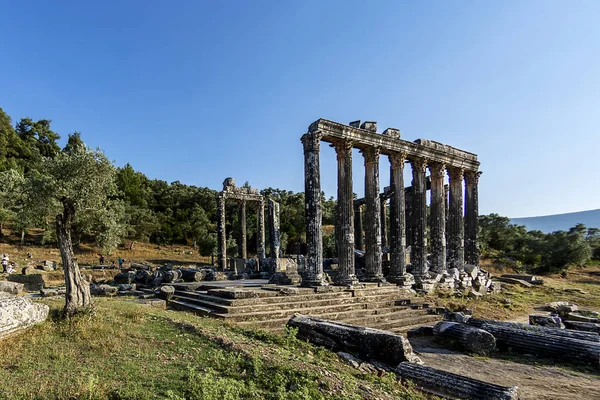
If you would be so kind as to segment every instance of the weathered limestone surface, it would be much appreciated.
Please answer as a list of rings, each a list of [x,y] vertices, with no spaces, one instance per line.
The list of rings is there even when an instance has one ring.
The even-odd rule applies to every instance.
[[[359,250],[364,250],[363,239],[363,235],[362,212],[362,203],[355,200],[354,203],[354,232],[355,248]]]
[[[264,200],[257,203],[257,224],[258,226],[257,241],[258,257],[260,261],[266,258],[265,239],[265,219]]]
[[[465,262],[464,257],[464,235],[463,212],[463,189],[462,185],[464,170],[461,168],[449,167],[448,170],[450,180],[449,191],[450,198],[449,203],[448,232],[447,244],[448,250],[448,268],[456,268],[460,271],[463,271]],[[478,265],[477,261],[474,265]]]
[[[516,329],[503,326],[488,324],[482,324],[480,328],[489,332],[495,337],[499,348],[510,348],[512,351],[523,354],[531,354],[551,359],[556,359],[576,362],[589,363],[596,366],[600,365],[600,343],[551,335],[539,332],[535,332],[521,329]]]
[[[350,286],[359,282],[355,275],[354,240],[354,207],[352,177],[352,144],[347,141],[335,141],[334,146],[336,151],[338,164],[338,188],[337,215],[336,222],[338,237],[338,274],[335,280],[335,285]]]
[[[304,149],[305,185],[305,208],[307,252],[305,260],[305,276],[302,283],[303,286],[322,286],[326,284],[323,274],[322,222],[321,195],[319,154],[321,136],[315,133],[309,133],[302,137]]]
[[[32,302],[29,298],[17,297],[3,293],[0,296],[0,339],[8,336],[14,333],[27,328],[37,323],[42,322],[47,318],[49,310],[47,305]]]
[[[389,365],[394,365],[404,361],[420,363],[421,361],[413,352],[412,347],[406,337],[386,331],[347,324],[339,322],[296,314],[288,321],[288,325],[298,329],[297,336],[314,344],[324,346],[335,351],[342,351],[355,353],[365,360],[371,359],[383,362]]]
[[[466,205],[466,212],[464,224],[465,235],[464,242],[465,262],[468,264],[479,265],[478,223],[478,183],[481,172],[470,171],[466,171],[464,175],[465,179]]]
[[[436,324],[433,329],[434,335],[440,337],[449,339],[457,342],[464,348],[472,353],[481,354],[487,354],[496,348],[496,341],[493,335],[488,332],[478,328],[468,325],[455,322],[443,321]]]
[[[246,220],[246,200],[239,200],[239,219],[240,227],[238,243],[238,255],[240,258],[247,259],[247,234],[246,229],[247,231]]]
[[[413,237],[412,251],[411,258],[412,272],[418,287],[427,277],[427,264],[426,251],[427,247],[426,232],[427,211],[426,196],[425,176],[427,165],[425,159],[411,159],[413,179],[412,185],[413,189],[412,198],[413,202],[411,219],[412,217]]]
[[[268,203],[268,224],[270,240],[270,256],[273,261],[275,265],[275,271],[279,271],[279,259],[281,242],[280,237],[280,207],[279,203],[269,198]]]
[[[446,205],[444,199],[444,179],[445,165],[442,163],[430,163],[429,168],[431,172],[431,202],[430,213],[431,225],[430,229],[431,241],[431,270],[440,274],[446,273],[446,231],[445,233],[446,219],[445,215]]]
[[[518,386],[506,387],[488,383],[478,380],[456,374],[424,366],[406,362],[401,362],[396,369],[396,373],[400,378],[412,381],[418,388],[424,391],[444,398],[457,399],[469,399],[478,400],[482,399],[491,400],[518,400],[520,395]]]
[[[406,224],[405,203],[406,199],[404,187],[404,166],[406,158],[406,154],[394,154],[389,156],[390,166],[390,188],[391,192],[390,205],[390,275],[387,279],[391,282],[402,286],[409,287],[414,283],[414,277],[406,272]]]
[[[376,148],[370,148],[361,150],[364,158],[365,172],[365,252],[366,277],[364,279],[371,282],[385,282],[382,272],[381,228],[380,211],[379,188],[379,161],[380,151]]]
[[[0,292],[2,292],[12,294],[19,294],[23,292],[24,290],[24,285],[25,284],[21,283],[6,281],[0,281]]]

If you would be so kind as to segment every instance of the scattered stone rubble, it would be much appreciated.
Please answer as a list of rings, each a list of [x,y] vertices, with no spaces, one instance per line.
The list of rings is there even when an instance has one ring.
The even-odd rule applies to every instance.
[[[420,390],[447,398],[474,399],[490,399],[515,400],[519,398],[519,390],[517,386],[507,387],[491,384],[478,380],[424,366],[421,360],[412,352],[412,347],[406,338],[402,335],[389,332],[296,314],[289,320],[288,325],[298,329],[297,336],[302,339],[306,339],[314,344],[324,346],[335,351],[343,362],[365,373],[374,373],[379,375],[385,372],[394,371],[401,380],[411,380]]]
[[[560,322],[562,317],[567,321],[571,313],[567,313],[564,317],[556,315],[547,320],[536,318],[530,318],[530,325],[498,321],[477,319],[461,313],[447,313],[445,319],[452,321],[458,325],[463,325],[465,330],[467,326],[473,326],[489,333],[495,338],[497,348],[501,351],[509,350],[517,353],[537,356],[549,359],[592,364],[596,366],[600,366],[600,338],[597,332],[593,332],[564,329],[564,325]],[[463,341],[459,342],[464,345]]]

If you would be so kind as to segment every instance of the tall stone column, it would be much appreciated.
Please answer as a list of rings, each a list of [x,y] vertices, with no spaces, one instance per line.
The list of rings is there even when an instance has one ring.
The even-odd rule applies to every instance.
[[[336,141],[334,145],[337,155],[338,171],[337,212],[337,222],[336,220],[338,243],[338,274],[335,280],[335,285],[350,286],[358,283],[355,273],[354,242],[354,206],[352,180],[352,143],[348,141]]]
[[[265,219],[264,200],[258,201],[257,208],[257,246],[258,258],[262,259],[266,258],[265,241]]]
[[[305,275],[301,285],[306,286],[320,286],[328,284],[324,281],[323,270],[322,224],[320,173],[319,153],[320,151],[320,136],[316,133],[307,133],[302,138],[304,150],[305,186],[305,209],[307,250]]]
[[[463,212],[463,186],[462,188],[464,169],[456,167],[448,167],[450,186],[449,212],[448,223],[448,237],[447,241],[448,251],[448,261],[447,263],[449,268],[456,268],[463,272],[464,268],[464,235]]]
[[[431,247],[431,270],[441,275],[446,272],[446,220],[445,213],[446,207],[444,194],[445,194],[444,186],[445,164],[441,163],[430,163],[429,167],[431,178],[430,227]]]
[[[445,216],[446,222],[445,220],[446,226],[446,242],[447,240],[448,232],[448,228],[449,208],[449,185],[445,184],[447,185],[444,185],[444,192],[445,212]]]
[[[280,228],[279,207],[279,203],[269,198],[268,203],[268,221],[270,241],[270,245],[271,257],[274,261],[275,267],[275,271],[279,271],[279,257],[281,241],[280,240]]]
[[[478,222],[478,183],[481,172],[467,171],[465,175],[466,207],[466,214],[464,223],[465,235],[465,263],[478,266],[479,264]]]
[[[218,245],[218,266],[221,270],[225,270],[227,267],[227,250],[226,227],[226,219],[225,204],[226,200],[224,195],[220,194],[217,198],[217,223]]]
[[[387,235],[388,235],[387,216],[387,209],[386,205],[387,199],[381,197],[380,202],[380,209],[381,231],[381,243],[382,249],[389,246]],[[382,252],[382,259],[387,261],[387,255]]]
[[[361,150],[365,161],[365,253],[366,275],[365,280],[372,282],[385,282],[382,271],[381,232],[379,189],[379,162],[380,150],[377,148],[367,148]]]
[[[406,259],[405,255],[406,247],[406,227],[405,201],[404,176],[404,166],[406,158],[406,154],[394,154],[389,156],[390,166],[390,185],[392,196],[390,199],[390,274],[387,278],[388,281],[404,286],[411,286],[414,282],[412,275],[406,273]]]
[[[426,199],[426,170],[427,164],[425,159],[419,158],[415,158],[410,160],[412,168],[413,181],[412,182],[412,215],[413,241],[411,255],[412,272],[414,276],[416,283],[420,284],[423,280],[427,278],[427,263],[426,254],[427,250],[426,233],[427,208]]]
[[[354,232],[355,248],[359,250],[363,251],[363,232],[362,215],[362,211],[361,204],[355,201],[354,206]]]
[[[406,242],[407,246],[411,246],[414,242],[413,229],[412,211],[413,205],[413,191],[411,187],[405,189],[405,208]]]
[[[239,249],[239,257],[243,258],[247,258],[247,237],[246,214],[246,200],[240,200],[239,205],[239,215],[240,229],[238,249]]]

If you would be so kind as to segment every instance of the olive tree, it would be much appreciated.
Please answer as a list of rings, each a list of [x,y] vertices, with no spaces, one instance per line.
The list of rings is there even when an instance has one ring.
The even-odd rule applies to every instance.
[[[89,283],[83,279],[74,255],[71,233],[76,220],[100,220],[99,226],[103,229],[110,229],[118,235],[121,230],[116,228],[118,224],[118,214],[113,211],[116,195],[116,170],[112,164],[100,150],[94,150],[80,146],[72,146],[64,149],[53,158],[45,158],[40,173],[30,176],[27,182],[28,201],[31,207],[46,216],[51,215],[55,221],[56,238],[60,249],[66,285],[66,301],[64,309],[65,316],[70,317],[80,310],[91,306]],[[115,240],[111,240],[111,244],[115,245]]]

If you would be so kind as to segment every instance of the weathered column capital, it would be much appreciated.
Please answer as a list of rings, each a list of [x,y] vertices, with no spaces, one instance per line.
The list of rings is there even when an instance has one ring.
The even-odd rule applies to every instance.
[[[452,179],[463,179],[465,172],[464,168],[452,166],[447,166],[447,171],[449,175]]]
[[[464,174],[465,182],[470,183],[478,184],[479,179],[482,174],[482,171],[465,171]]]
[[[431,174],[432,179],[433,178],[443,178],[445,175],[446,166],[444,163],[440,162],[431,162],[427,164]]]
[[[388,158],[392,169],[398,169],[398,168],[402,169],[404,168],[404,164],[407,159],[407,154],[405,153],[393,153],[388,155]]]
[[[302,136],[301,141],[303,143],[304,149],[305,152],[310,151],[319,151],[320,149],[320,144],[322,136],[321,134],[317,132],[312,132],[314,133],[306,133],[306,134]]]
[[[378,164],[379,162],[379,157],[381,153],[381,149],[377,147],[369,147],[365,148],[359,150],[363,154],[364,160],[364,165],[366,166],[370,164]]]
[[[427,168],[427,160],[423,158],[411,158],[410,160],[409,158],[413,172],[426,172]]]

